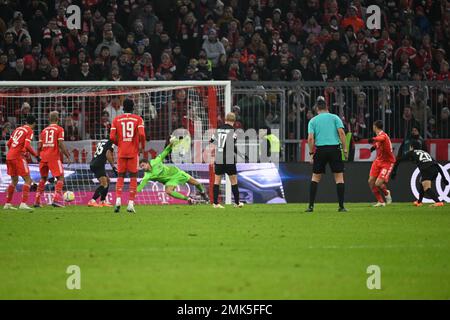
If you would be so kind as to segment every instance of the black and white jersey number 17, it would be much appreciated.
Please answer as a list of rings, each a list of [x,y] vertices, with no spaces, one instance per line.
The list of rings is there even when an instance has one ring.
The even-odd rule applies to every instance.
[[[225,146],[225,145],[227,138],[227,133],[218,133],[218,137],[217,146],[219,151],[223,151],[223,149]]]

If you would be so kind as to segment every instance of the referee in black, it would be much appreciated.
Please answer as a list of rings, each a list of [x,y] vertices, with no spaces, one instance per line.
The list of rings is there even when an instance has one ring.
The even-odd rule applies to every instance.
[[[348,151],[346,143],[344,128],[342,121],[337,115],[329,113],[324,96],[319,96],[316,103],[318,115],[311,119],[308,125],[308,143],[313,171],[310,187],[310,195],[309,206],[305,212],[313,212],[314,208],[314,204],[318,186],[322,176],[326,171],[326,165],[329,164],[335,179],[339,204],[338,212],[346,212],[344,205],[344,195],[345,191],[344,182],[344,165],[342,157],[342,149],[347,160],[348,156]]]

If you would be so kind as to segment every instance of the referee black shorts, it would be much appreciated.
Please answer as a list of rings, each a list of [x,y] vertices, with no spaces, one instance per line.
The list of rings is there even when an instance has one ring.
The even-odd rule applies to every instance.
[[[215,176],[216,175],[221,175],[226,174],[230,176],[232,175],[236,175],[237,173],[237,169],[236,164],[215,164],[214,169]]]
[[[91,164],[90,167],[91,172],[92,172],[97,179],[99,179],[101,177],[106,176],[105,165],[99,165]]]
[[[439,175],[439,171],[437,165],[433,165],[421,171],[421,181],[428,181],[426,180],[434,181],[437,177]]]
[[[339,145],[334,145],[332,146],[322,146],[316,147],[316,151],[314,155],[313,168],[313,173],[318,174],[322,174],[326,172],[326,167],[328,163],[333,173],[340,173],[344,172],[344,163],[342,157],[341,149]]]

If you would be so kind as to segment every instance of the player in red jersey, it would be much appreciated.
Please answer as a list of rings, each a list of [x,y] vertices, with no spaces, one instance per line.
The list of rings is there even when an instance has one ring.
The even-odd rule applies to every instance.
[[[23,153],[28,152],[35,157],[38,158],[36,151],[31,147],[30,143],[33,138],[33,130],[37,121],[34,116],[31,115],[26,118],[26,125],[16,128],[13,132],[7,144],[9,150],[6,157],[7,173],[11,178],[11,183],[7,189],[7,197],[4,209],[18,210],[11,203],[19,178],[22,177],[24,181],[24,184],[22,188],[22,200],[19,209],[32,210],[27,204],[30,188],[32,181],[30,177],[28,165]]]
[[[377,153],[377,158],[373,163],[370,171],[368,183],[377,200],[375,207],[383,207],[387,204],[391,204],[392,200],[391,194],[387,187],[388,181],[396,160],[393,151],[391,142],[389,137],[383,130],[383,122],[380,120],[376,120],[373,125],[373,130],[376,135],[377,136],[369,139],[369,143],[373,143]]]
[[[116,185],[116,202],[114,211],[119,213],[121,204],[121,199],[124,183],[124,177],[128,171],[130,177],[129,196],[129,200],[127,210],[129,212],[135,213],[134,202],[137,186],[137,177],[139,162],[139,153],[144,151],[146,141],[143,119],[139,115],[132,114],[134,107],[134,102],[129,99],[125,99],[123,105],[124,114],[115,117],[112,123],[110,135],[110,139],[118,146],[118,177]]]
[[[49,171],[57,180],[52,205],[55,207],[63,207],[63,198],[62,193],[64,181],[64,171],[62,161],[61,153],[66,156],[69,164],[71,164],[70,155],[64,143],[64,129],[58,125],[59,119],[59,115],[57,111],[53,111],[49,113],[49,119],[50,125],[43,129],[40,135],[38,152],[41,159],[39,168],[41,177],[38,185],[34,207],[40,207],[41,198],[44,191]]]

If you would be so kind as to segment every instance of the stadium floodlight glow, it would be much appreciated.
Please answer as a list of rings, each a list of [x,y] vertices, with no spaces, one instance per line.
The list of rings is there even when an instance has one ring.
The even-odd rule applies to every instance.
[[[148,139],[144,156],[152,157],[161,151],[166,139],[176,128],[183,127],[190,131],[192,137],[196,137],[194,124],[200,123],[199,130],[205,131],[217,128],[226,113],[231,112],[231,81],[64,81],[6,81],[0,83],[0,101],[9,114],[16,114],[27,102],[31,107],[31,111],[37,118],[37,129],[39,133],[48,123],[47,115],[49,111],[57,110],[60,114],[60,125],[66,130],[65,139],[74,162],[72,166],[76,171],[71,178],[66,181],[67,190],[73,190],[76,194],[75,203],[80,204],[93,191],[92,176],[89,169],[89,162],[95,149],[97,141],[109,137],[110,122],[121,109],[121,103],[126,97],[135,101],[135,112],[143,118]],[[149,196],[148,203],[160,203],[162,188],[154,191],[147,187]],[[227,178],[224,196],[226,203],[231,204],[231,184]],[[22,121],[20,113],[13,120],[12,126],[20,125]],[[204,164],[206,171],[202,168],[202,174],[208,173],[208,164]],[[193,141],[194,145],[201,145],[201,141]],[[32,146],[36,147],[37,141],[33,141]],[[213,166],[209,166],[209,170],[213,171]],[[213,176],[210,171],[210,182]]]
[[[435,184],[436,186],[436,191],[441,201],[450,202],[450,184],[446,185],[446,186],[443,190],[441,184],[442,178],[440,174],[437,176]],[[410,183],[412,194],[417,198],[419,197],[419,193],[416,186],[416,182],[418,177],[420,173],[420,171],[417,167],[412,175]],[[450,168],[450,163],[445,164],[447,165],[442,166],[440,165],[442,169],[447,180],[450,181],[450,176],[449,172]],[[431,199],[423,197],[423,202],[428,203],[432,203],[435,202]]]

